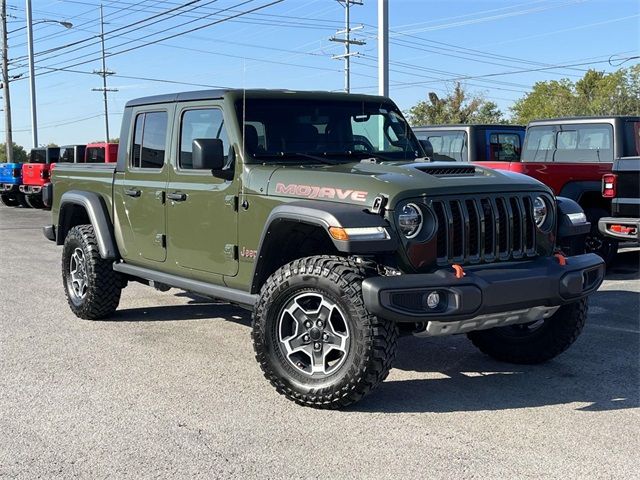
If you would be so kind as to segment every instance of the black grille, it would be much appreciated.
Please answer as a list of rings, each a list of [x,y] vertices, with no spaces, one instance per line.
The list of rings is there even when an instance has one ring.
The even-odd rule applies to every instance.
[[[475,175],[476,171],[474,166],[453,166],[449,167],[433,166],[420,167],[419,170],[434,176],[464,176]]]
[[[532,211],[532,198],[527,194],[508,194],[504,195],[491,195],[469,198],[457,198],[435,199],[430,202],[437,221],[437,236],[436,240],[438,264],[445,265],[456,263],[463,264],[515,259],[536,256],[535,238],[536,234]]]

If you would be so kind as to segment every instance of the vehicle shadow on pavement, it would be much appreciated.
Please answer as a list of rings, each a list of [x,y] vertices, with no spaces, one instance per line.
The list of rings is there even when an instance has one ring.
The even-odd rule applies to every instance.
[[[632,250],[626,250],[619,252],[616,256],[612,265],[607,269],[606,280],[625,280],[640,279],[640,249],[636,249]]]
[[[575,409],[582,411],[605,411],[636,408],[640,407],[637,370],[625,369],[625,373],[597,372],[593,373],[575,372],[575,368],[565,360],[559,359],[540,366],[518,366],[503,364],[489,359],[477,352],[458,359],[454,366],[440,370],[433,368],[440,378],[401,380],[387,380],[370,395],[351,408],[353,411],[395,413],[441,413],[489,411],[562,405],[576,403]],[[414,365],[419,359],[411,349],[406,349],[401,355],[397,367],[403,370],[413,367],[424,369],[428,363],[422,359],[421,365]],[[615,379],[607,379],[605,375],[616,375]]]
[[[220,317],[227,321],[231,321],[249,327],[251,323],[251,318],[250,313],[245,310],[227,303],[217,303],[210,300],[198,300],[185,305],[172,305],[145,307],[119,310],[108,320],[116,322],[150,322],[202,320],[213,320]]]

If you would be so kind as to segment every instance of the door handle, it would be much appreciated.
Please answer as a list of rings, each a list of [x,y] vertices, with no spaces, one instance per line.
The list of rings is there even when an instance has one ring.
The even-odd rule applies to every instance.
[[[187,199],[187,195],[188,194],[176,192],[178,193],[171,193],[167,194],[167,198],[173,201],[177,201],[179,202],[184,201]]]
[[[140,197],[141,193],[141,191],[136,189],[124,189],[124,193],[129,196],[134,197]]]

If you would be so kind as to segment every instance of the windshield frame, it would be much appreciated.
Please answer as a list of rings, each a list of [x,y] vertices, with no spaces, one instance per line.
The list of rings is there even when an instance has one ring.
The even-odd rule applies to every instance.
[[[289,164],[313,164],[312,157],[316,157],[320,164],[358,162],[368,157],[379,161],[390,162],[411,162],[424,157],[424,152],[413,130],[396,105],[390,100],[381,100],[375,97],[370,99],[355,96],[317,97],[310,96],[289,98],[275,97],[257,97],[235,98],[234,107],[246,164],[284,163]],[[337,146],[344,147],[344,151],[333,144],[327,145],[324,151],[321,146],[314,148],[294,148],[283,150],[265,150],[261,152],[251,151],[245,144],[245,127],[244,116],[247,115],[247,125],[261,123],[263,128],[275,115],[263,118],[265,122],[259,122],[260,116],[255,114],[262,110],[268,114],[281,113],[285,102],[294,105],[289,109],[292,113],[290,125],[303,126],[301,121],[308,108],[311,118],[319,111],[324,111],[330,122],[339,119],[342,123],[342,129],[348,121],[350,128],[357,119],[351,112],[361,108],[367,121],[374,115],[386,118],[385,129],[394,133],[397,127],[403,134],[398,138],[397,143],[405,143],[403,150],[379,150],[370,140],[373,136],[365,137],[372,150],[347,147],[362,143],[353,141],[357,134],[351,133],[351,139]],[[309,124],[315,128],[317,124],[311,120]],[[276,138],[284,143],[284,136]],[[318,132],[321,138],[326,133]],[[266,131],[260,131],[266,138]],[[281,129],[285,123],[278,124]],[[295,157],[300,156],[299,163]],[[392,122],[398,126],[393,128]],[[395,148],[403,148],[400,144]],[[385,135],[388,142],[389,137]]]

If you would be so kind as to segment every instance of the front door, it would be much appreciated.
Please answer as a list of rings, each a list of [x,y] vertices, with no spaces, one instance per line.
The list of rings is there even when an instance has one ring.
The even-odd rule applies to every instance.
[[[115,199],[116,209],[121,225],[127,250],[123,255],[125,259],[137,263],[147,264],[151,262],[163,262],[166,258],[166,228],[165,195],[168,167],[165,163],[166,153],[168,149],[168,111],[142,111],[134,114],[134,124],[132,148],[124,174],[115,184]]]
[[[168,230],[167,243],[170,263],[186,271],[192,270],[221,275],[236,275],[238,268],[237,231],[237,206],[238,184],[235,179],[225,179],[214,176],[210,170],[198,170],[193,168],[192,159],[192,143],[194,139],[207,139],[218,138],[223,140],[225,153],[229,151],[229,146],[221,103],[213,104],[209,101],[205,104],[196,102],[179,106],[175,116],[174,141],[177,146],[175,160],[169,172],[167,191],[167,214]]]

